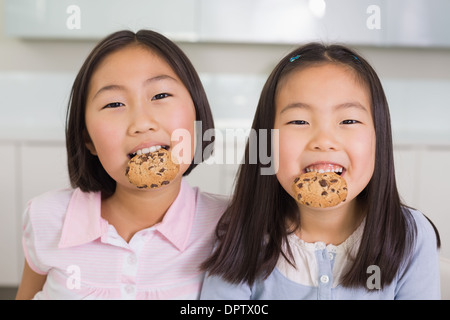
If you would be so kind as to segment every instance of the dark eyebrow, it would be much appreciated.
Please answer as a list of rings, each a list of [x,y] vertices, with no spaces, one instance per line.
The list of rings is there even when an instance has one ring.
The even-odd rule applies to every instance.
[[[289,110],[290,109],[300,108],[301,109],[307,109],[307,110],[311,109],[311,106],[307,104],[299,102],[295,103],[292,103],[283,108],[280,112],[280,114],[281,114]]]
[[[369,112],[365,106],[360,103],[356,101],[351,101],[353,102],[348,102],[340,104],[335,106],[335,109],[341,109],[356,108],[362,110],[366,112]]]
[[[353,102],[348,102],[340,104],[339,104],[333,107],[336,109],[341,109],[356,108],[364,111],[369,112],[366,107],[365,107],[360,103],[356,101],[351,101]],[[310,110],[312,107],[308,104],[300,102],[295,102],[297,103],[293,103],[289,104],[280,111],[280,115],[281,114],[291,109],[299,108],[301,109]]]
[[[92,99],[93,100],[101,93],[105,91],[125,91],[126,87],[121,85],[111,84],[112,85],[107,85],[99,89],[95,94]],[[144,85],[148,85],[154,82],[165,80],[170,80],[178,82],[176,79],[171,76],[167,75],[160,75],[148,79],[144,81]]]

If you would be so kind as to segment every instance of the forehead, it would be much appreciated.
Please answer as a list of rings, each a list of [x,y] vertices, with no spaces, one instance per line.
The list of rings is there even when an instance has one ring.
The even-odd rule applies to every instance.
[[[166,74],[176,78],[178,78],[175,72],[170,66],[156,51],[142,45],[130,45],[113,52],[104,57],[96,67],[94,70],[90,80],[90,83],[101,81],[106,81],[125,80],[131,76],[147,76],[157,74]]]
[[[328,63],[324,64],[316,65],[295,69],[281,79],[277,87],[275,98],[275,103],[277,110],[287,104],[300,102],[306,104],[323,106],[348,102],[345,100],[356,100],[370,108],[371,100],[370,90],[366,84],[357,76],[356,71],[347,66],[334,63]]]

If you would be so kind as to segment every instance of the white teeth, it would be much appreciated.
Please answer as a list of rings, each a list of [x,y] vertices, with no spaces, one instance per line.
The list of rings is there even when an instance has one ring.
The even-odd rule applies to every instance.
[[[157,146],[152,146],[148,148],[144,148],[136,151],[137,156],[138,155],[145,154],[149,153],[154,152],[161,149],[163,147],[160,145],[155,145]]]
[[[323,170],[325,169],[319,169],[309,168],[309,167],[304,170],[307,172],[316,172],[321,173],[330,172],[341,173],[343,172],[343,168],[342,167],[336,168],[330,168]]]

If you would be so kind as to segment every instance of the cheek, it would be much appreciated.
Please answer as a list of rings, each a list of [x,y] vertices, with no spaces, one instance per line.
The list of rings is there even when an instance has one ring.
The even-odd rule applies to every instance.
[[[301,137],[287,130],[280,129],[278,142],[275,141],[274,144],[278,146],[278,152],[275,153],[275,158],[279,165],[278,169],[285,169],[291,171],[295,171],[290,174],[296,174],[300,173],[300,161],[302,152],[305,148],[304,144],[305,138]]]
[[[109,167],[109,163],[114,159],[121,159],[117,154],[113,154],[118,150],[117,146],[123,138],[121,136],[120,130],[114,125],[110,122],[100,121],[94,118],[86,118],[86,123],[87,129],[91,143],[91,147],[90,149],[94,148],[95,152],[105,169]]]
[[[352,167],[352,171],[349,176],[349,197],[357,196],[367,185],[370,181],[373,175],[375,163],[375,136],[368,133],[369,134],[363,135],[361,134],[358,140],[353,142],[352,147],[351,159]]]
[[[356,161],[363,167],[365,167],[367,171],[373,172],[374,165],[375,161],[375,137],[374,133],[367,133],[363,135],[359,135],[359,139],[354,141],[353,153]]]
[[[175,114],[171,117],[170,123],[172,156],[178,159],[181,166],[181,170],[184,172],[190,165],[193,159],[196,145],[195,113],[192,105],[192,112],[182,112]]]
[[[111,127],[105,126],[100,122],[91,121],[87,121],[87,130],[90,138],[95,147],[98,152],[102,149],[106,149],[103,147],[109,143],[109,141],[114,141],[114,130],[111,130]]]

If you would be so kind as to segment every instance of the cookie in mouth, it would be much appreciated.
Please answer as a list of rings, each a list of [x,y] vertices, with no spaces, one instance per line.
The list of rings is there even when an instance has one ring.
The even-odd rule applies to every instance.
[[[161,146],[157,147],[151,149],[151,152],[143,152],[140,150],[129,160],[127,169],[126,170],[126,175],[131,183],[141,189],[153,189],[162,187],[162,186],[170,184],[170,182],[174,180],[179,170],[179,165],[173,161],[170,152]]]
[[[347,184],[344,178],[334,172],[324,172],[310,171],[302,174],[294,179],[292,186],[296,201],[300,204],[316,208],[323,208],[332,207],[346,201],[347,193],[348,193]]]

